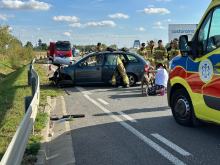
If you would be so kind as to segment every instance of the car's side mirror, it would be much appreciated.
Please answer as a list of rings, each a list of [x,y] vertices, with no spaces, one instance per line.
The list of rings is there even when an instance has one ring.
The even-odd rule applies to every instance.
[[[179,48],[182,54],[184,54],[189,53],[190,49],[190,42],[188,40],[188,36],[186,35],[182,35],[181,37],[180,35],[179,42]]]

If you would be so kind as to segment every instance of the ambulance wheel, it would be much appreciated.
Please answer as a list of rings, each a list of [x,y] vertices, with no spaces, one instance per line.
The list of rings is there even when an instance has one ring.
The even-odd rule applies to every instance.
[[[185,89],[178,89],[173,93],[172,98],[171,107],[173,115],[177,123],[178,123],[185,126],[197,126],[199,122],[194,113],[194,111],[191,100],[188,94]]]

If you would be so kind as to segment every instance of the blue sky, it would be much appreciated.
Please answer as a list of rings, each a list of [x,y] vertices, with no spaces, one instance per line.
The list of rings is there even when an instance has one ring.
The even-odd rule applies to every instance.
[[[166,43],[168,40],[168,24],[189,24],[187,23],[197,24],[208,6],[211,0],[0,0],[0,25],[9,25],[12,29],[12,33],[23,42],[30,41],[35,45],[40,37],[45,42],[60,40],[70,40],[74,44],[95,44],[99,41],[108,45],[112,44],[116,44],[120,46],[132,46],[134,39],[140,39],[142,43],[152,39],[163,39]]]

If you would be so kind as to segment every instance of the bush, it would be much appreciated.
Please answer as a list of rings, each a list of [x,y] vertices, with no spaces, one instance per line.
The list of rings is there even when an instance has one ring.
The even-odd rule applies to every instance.
[[[9,49],[8,47],[8,51],[7,54],[9,59],[10,65],[11,65],[13,69],[17,69],[21,67],[22,65],[27,63],[31,61],[34,56],[34,54],[33,50],[29,47],[23,47],[19,45],[21,44],[14,43],[14,45],[13,43]]]
[[[29,142],[26,148],[26,149],[25,153],[28,154],[37,155],[38,152],[40,148],[40,142],[42,139],[42,137],[38,135],[36,136],[32,135],[29,139]]]
[[[0,26],[0,53],[3,59],[9,60],[9,64],[13,67],[11,68],[15,69],[15,70],[19,68],[24,64],[26,64],[31,61],[34,56],[33,48],[29,46],[27,46],[23,47],[21,42],[13,36],[10,34],[9,27],[7,26]]]

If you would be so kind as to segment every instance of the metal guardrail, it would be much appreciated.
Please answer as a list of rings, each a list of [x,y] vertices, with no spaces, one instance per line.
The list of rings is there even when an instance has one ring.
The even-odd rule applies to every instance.
[[[33,65],[35,62],[35,60],[33,60],[30,65],[30,69],[28,72],[28,84],[32,86],[32,96],[26,97],[25,100],[25,110],[26,112],[24,117],[22,121],[18,127],[17,130],[10,143],[0,163],[2,165],[20,165],[23,157],[28,140],[29,136],[33,129],[34,124],[37,113],[39,103],[40,93],[40,84],[39,77],[35,70],[34,69]]]

